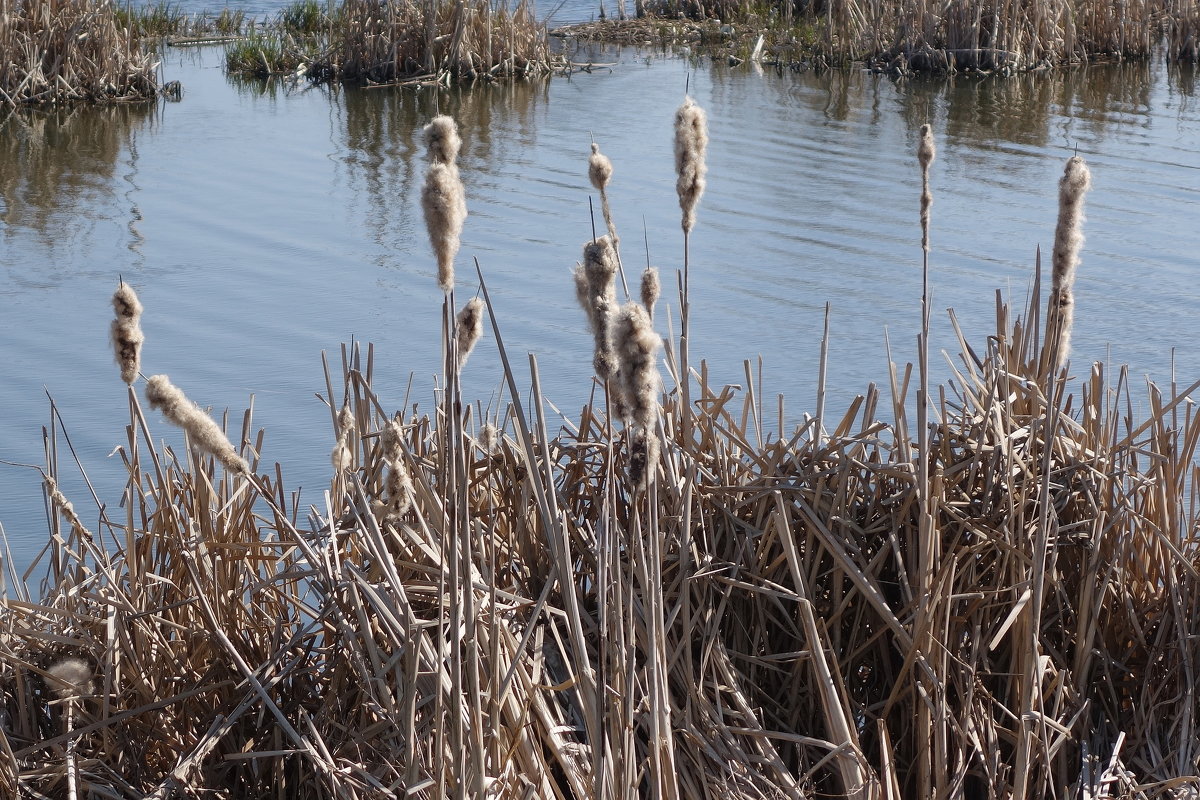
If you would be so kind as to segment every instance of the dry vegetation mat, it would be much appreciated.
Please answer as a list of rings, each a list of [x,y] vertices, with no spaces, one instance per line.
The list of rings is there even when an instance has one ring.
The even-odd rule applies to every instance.
[[[31,0],[4,0],[0,5],[0,104],[10,106],[33,104],[47,105],[75,102],[107,103],[150,100],[159,94],[153,57],[142,50],[141,41],[119,22],[113,3],[108,0],[56,0],[50,3]]]
[[[9,575],[0,616],[0,794],[6,797],[186,798],[1019,798],[1195,796],[1200,750],[1196,729],[1200,635],[1194,386],[1133,389],[1126,373],[1067,364],[1089,168],[1073,157],[1060,180],[1060,212],[1045,292],[1039,266],[1022,309],[997,298],[995,331],[972,346],[964,334],[950,383],[929,385],[927,290],[912,318],[921,335],[915,367],[897,365],[840,413],[819,405],[800,427],[787,429],[748,365],[744,391],[713,384],[688,352],[689,241],[706,178],[704,111],[689,100],[676,113],[676,162],[684,244],[676,318],[681,336],[665,341],[657,270],[627,276],[607,187],[620,176],[597,146],[586,169],[601,202],[604,234],[586,243],[574,277],[585,323],[594,335],[595,395],[575,419],[551,423],[532,355],[529,386],[520,384],[480,271],[465,282],[454,275],[465,214],[457,127],[443,116],[428,125],[429,165],[422,200],[444,300],[444,367],[433,406],[420,414],[406,397],[379,397],[372,383],[388,362],[369,347],[346,347],[326,365],[322,397],[330,416],[331,483],[316,505],[303,508],[268,461],[251,413],[214,420],[164,375],[143,376],[143,309],[132,286],[118,286],[111,332],[130,416],[116,453],[129,472],[121,498],[65,497],[58,485],[81,468],[57,419],[46,431],[45,495],[51,525],[35,589]],[[931,256],[933,133],[925,127],[914,164],[913,226],[920,217],[924,287],[938,274]],[[509,400],[485,414],[460,394],[459,376],[480,358],[501,359]],[[456,288],[480,295],[458,308]]]

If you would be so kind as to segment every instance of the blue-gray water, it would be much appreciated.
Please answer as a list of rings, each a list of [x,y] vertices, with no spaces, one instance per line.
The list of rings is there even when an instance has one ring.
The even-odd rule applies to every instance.
[[[184,101],[148,109],[83,110],[14,116],[0,126],[0,321],[6,371],[0,386],[0,460],[43,464],[42,427],[50,421],[44,389],[55,398],[76,451],[105,502],[117,503],[122,476],[112,450],[124,440],[125,398],[108,342],[109,298],[120,274],[138,289],[146,307],[144,373],[166,373],[200,404],[240,414],[253,397],[256,425],[267,428],[265,461],[281,460],[289,486],[317,505],[328,477],[329,415],[313,396],[323,388],[319,354],[355,337],[377,345],[377,386],[385,402],[399,408],[411,377],[416,401],[429,408],[438,367],[440,299],[418,204],[423,161],[417,131],[438,109],[459,118],[465,142],[462,167],[470,208],[459,264],[459,302],[475,292],[472,257],[483,266],[510,354],[524,374],[527,352],[537,354],[545,394],[570,415],[590,389],[590,343],[569,275],[590,232],[586,159],[593,136],[614,162],[613,205],[629,266],[644,262],[643,222],[652,260],[669,276],[680,266],[682,244],[674,186],[671,124],[687,78],[710,123],[709,181],[692,244],[693,354],[708,358],[718,380],[743,383],[742,359],[764,356],[766,406],[783,393],[790,425],[813,408],[824,303],[831,302],[830,408],[837,412],[870,382],[887,382],[886,330],[896,361],[912,360],[920,297],[919,175],[914,158],[917,127],[929,120],[936,131],[932,274],[935,310],[952,307],[977,345],[991,330],[996,288],[1022,301],[1030,283],[1036,247],[1051,245],[1062,163],[1078,149],[1094,172],[1079,282],[1074,362],[1108,361],[1166,381],[1173,362],[1182,382],[1200,377],[1196,277],[1200,267],[1200,121],[1193,73],[1140,64],[1011,79],[896,82],[866,73],[780,74],[628,51],[606,52],[616,68],[541,81],[440,92],[271,87],[232,81],[222,73],[219,49],[166,51],[162,75],[185,84]],[[0,464],[0,518],[19,566],[45,542],[45,516],[36,473]],[[490,403],[502,376],[490,330],[467,368],[466,396]],[[98,516],[67,450],[59,451],[65,487],[89,523]],[[953,347],[945,315],[937,313],[935,346]],[[154,434],[177,443],[177,434],[153,414]],[[677,305],[668,279],[661,330]],[[581,4],[563,16],[584,18],[592,11]]]

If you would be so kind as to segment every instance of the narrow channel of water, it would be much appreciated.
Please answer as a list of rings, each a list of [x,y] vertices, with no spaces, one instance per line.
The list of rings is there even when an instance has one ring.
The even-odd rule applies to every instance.
[[[471,260],[477,256],[492,290],[507,347],[524,371],[525,353],[536,353],[546,395],[571,415],[590,391],[590,343],[569,275],[591,230],[585,162],[592,137],[614,161],[613,203],[628,265],[645,263],[644,222],[651,260],[669,275],[680,266],[681,244],[673,172],[671,121],[687,81],[711,120],[709,185],[693,241],[694,353],[708,358],[717,379],[743,383],[742,359],[764,356],[767,405],[782,392],[791,424],[813,408],[824,304],[831,302],[830,408],[838,411],[870,382],[887,381],[886,330],[897,360],[910,360],[919,319],[920,265],[916,129],[929,120],[937,133],[932,271],[935,310],[953,307],[974,343],[990,333],[997,288],[1021,302],[1030,283],[1036,247],[1051,245],[1062,164],[1076,150],[1088,159],[1094,176],[1079,283],[1075,362],[1103,360],[1167,381],[1173,362],[1182,382],[1200,377],[1196,276],[1200,268],[1200,118],[1193,72],[1138,64],[1007,79],[896,82],[863,72],[781,73],[626,51],[602,53],[616,67],[536,82],[431,92],[270,86],[229,80],[221,70],[219,49],[166,52],[163,76],[184,82],[184,101],[147,109],[124,108],[13,116],[0,125],[0,310],[6,373],[0,385],[0,460],[43,463],[42,427],[49,419],[43,387],[55,398],[76,450],[105,501],[117,503],[121,471],[110,451],[124,440],[124,395],[108,344],[109,298],[120,273],[139,290],[146,307],[144,371],[167,374],[197,401],[237,415],[253,396],[257,423],[268,430],[266,460],[282,460],[290,485],[319,506],[331,442],[328,412],[312,396],[323,387],[319,352],[355,338],[376,343],[380,393],[399,408],[412,375],[413,398],[429,408],[438,360],[440,301],[418,203],[423,164],[418,128],[439,109],[459,119],[465,140],[462,168],[470,207],[459,268],[460,302],[476,291]],[[26,564],[45,540],[44,508],[34,472],[0,465],[0,516],[18,564]],[[490,332],[467,367],[466,392],[486,406],[496,395],[501,376]],[[98,515],[65,451],[59,458],[67,489],[88,522]],[[936,313],[936,346],[954,346],[945,315]],[[156,435],[179,441],[155,415]]]

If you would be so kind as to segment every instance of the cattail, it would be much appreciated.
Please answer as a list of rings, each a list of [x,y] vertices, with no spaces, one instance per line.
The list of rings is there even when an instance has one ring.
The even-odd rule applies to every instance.
[[[140,319],[143,308],[133,288],[122,281],[111,299],[116,315],[111,325],[111,335],[116,361],[120,367],[122,380],[131,385],[136,379],[140,370],[140,352],[145,337],[140,328]]]
[[[454,260],[459,250],[461,233],[467,213],[463,184],[454,165],[435,162],[428,169],[422,193],[422,206],[431,245],[438,262],[438,285],[445,293],[453,290],[454,276]]]
[[[643,307],[635,303],[629,303],[622,308],[616,322],[614,336],[617,345],[619,362],[618,382],[625,399],[630,420],[635,424],[647,429],[653,426],[658,407],[657,399],[660,383],[659,375],[655,367],[655,357],[662,340],[654,331],[647,313]]]
[[[640,295],[642,303],[651,320],[653,319],[655,305],[661,294],[661,283],[658,268],[647,266],[642,274]]]
[[[377,511],[381,513],[384,519],[394,521],[410,509],[413,501],[414,491],[412,481],[404,464],[402,442],[404,432],[402,422],[393,419],[384,428],[382,438],[382,459],[388,470],[383,484],[382,502],[377,505]]]
[[[584,245],[582,268],[576,269],[576,280],[577,294],[587,313],[595,341],[594,367],[600,379],[607,379],[615,375],[618,361],[612,342],[612,327],[617,311],[615,287],[615,276],[617,269],[616,254],[610,239],[603,236]]]
[[[936,151],[931,126],[926,124],[921,127],[919,134],[920,138],[917,155],[922,174],[922,192],[920,200],[920,215],[922,230],[922,248],[927,255],[930,249],[929,234],[933,197],[930,186],[930,167],[936,155]]]
[[[603,215],[606,225],[607,233],[616,251],[619,243],[606,190],[608,184],[611,180],[613,172],[613,167],[609,158],[600,152],[599,145],[593,142],[591,146],[591,155],[589,159],[589,179],[592,185],[600,194]]]
[[[423,132],[430,162],[451,165],[455,164],[462,145],[455,120],[448,115],[439,115],[423,128]]]
[[[93,535],[86,527],[74,509],[73,505],[60,490],[55,479],[49,475],[43,475],[43,482],[48,497],[52,505],[73,528],[90,541],[94,539]]]
[[[183,392],[172,384],[167,375],[155,375],[148,379],[145,393],[151,407],[160,411],[169,421],[185,430],[194,445],[217,458],[226,468],[234,472],[246,473],[250,471],[247,462],[237,454],[229,440],[217,424],[197,405],[189,400]]]
[[[609,158],[600,152],[599,145],[593,141],[591,145],[591,155],[589,159],[589,179],[593,187],[598,191],[603,192],[612,178],[613,167]]]
[[[629,303],[621,311],[616,323],[615,332],[620,362],[617,384],[627,418],[637,429],[631,441],[630,477],[635,486],[644,487],[652,477],[658,454],[658,440],[655,434],[660,377],[655,365],[656,354],[661,344],[660,338],[654,331],[646,309],[635,303]]]
[[[337,423],[338,432],[337,437],[337,442],[331,454],[331,460],[334,470],[339,473],[352,465],[353,455],[350,445],[350,438],[355,428],[355,421],[353,413],[348,403],[339,413]]]
[[[493,423],[486,423],[481,427],[479,438],[479,445],[482,450],[487,453],[492,453],[495,449],[500,437],[499,429]]]
[[[50,686],[51,690],[61,699],[86,696],[92,694],[92,680],[94,671],[83,659],[76,657],[64,657],[47,668],[46,672],[55,679],[54,685]]]
[[[708,139],[706,115],[703,109],[697,105],[691,97],[687,97],[675,114],[675,155],[677,179],[677,191],[682,212],[682,227],[685,234],[690,233],[695,223],[695,209],[704,191],[706,170],[705,155]]]
[[[1069,355],[1073,322],[1073,286],[1079,261],[1079,253],[1084,240],[1082,230],[1084,198],[1091,185],[1090,172],[1083,158],[1076,155],[1067,161],[1059,186],[1059,210],[1052,256],[1052,287],[1050,306],[1051,329],[1056,330],[1058,341],[1058,359],[1060,365]]]
[[[457,350],[457,368],[461,370],[472,350],[483,334],[483,318],[484,302],[478,296],[469,301],[456,316],[455,331]]]

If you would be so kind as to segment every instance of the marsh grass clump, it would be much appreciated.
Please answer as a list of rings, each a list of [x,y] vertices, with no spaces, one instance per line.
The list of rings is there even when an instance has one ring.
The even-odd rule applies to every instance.
[[[462,399],[451,360],[430,413],[387,393],[403,363],[385,364],[368,344],[342,347],[340,370],[326,363],[321,404],[334,410],[333,439],[356,454],[355,468],[338,471],[306,513],[283,472],[219,475],[210,462],[156,443],[134,394],[113,455],[129,474],[118,499],[93,498],[94,531],[60,525],[70,504],[59,488],[72,448],[58,424],[46,429],[46,489],[54,508],[37,589],[5,580],[0,598],[0,789],[5,797],[237,797],[246,800],[412,797],[577,798],[979,798],[983,800],[1175,796],[1195,782],[1200,648],[1200,515],[1190,482],[1200,454],[1200,416],[1187,411],[1200,385],[1148,386],[1145,401],[1097,362],[1076,389],[1066,376],[1046,375],[1042,283],[1034,279],[1023,308],[996,297],[995,329],[958,354],[954,380],[921,391],[925,426],[911,420],[910,365],[889,365],[891,395],[872,384],[842,412],[792,425],[770,421],[756,392],[711,382],[707,368],[683,369],[681,341],[669,343],[665,386],[659,386],[658,347],[646,308],[632,302],[613,314],[611,392],[626,404],[615,416],[593,400],[575,418],[549,424],[534,358],[524,392],[496,335],[508,397],[486,410]],[[202,448],[233,453],[219,427],[160,375],[147,380],[147,398]],[[612,244],[593,241],[576,276],[581,296],[614,304]],[[45,671],[67,652],[88,655],[55,683]],[[1080,165],[1068,165],[1064,192],[1081,190]],[[247,411],[240,441],[264,445]],[[499,334],[481,269],[480,293]]]
[[[6,3],[0,16],[0,89],[0,104],[10,107],[25,105],[50,106],[68,103],[108,103],[153,100],[158,93],[154,59],[142,49],[140,37],[119,23],[115,5],[101,0],[60,0],[56,2],[24,2]]]

